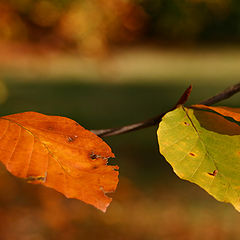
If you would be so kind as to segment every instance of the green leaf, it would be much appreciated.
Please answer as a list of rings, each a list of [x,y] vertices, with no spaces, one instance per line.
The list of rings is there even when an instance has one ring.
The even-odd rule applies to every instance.
[[[240,128],[238,124],[216,113],[197,109],[186,108],[181,105],[177,108],[164,116],[161,122],[157,133],[159,142],[160,152],[171,165],[175,173],[181,178],[197,184],[218,200],[231,203],[240,212]]]

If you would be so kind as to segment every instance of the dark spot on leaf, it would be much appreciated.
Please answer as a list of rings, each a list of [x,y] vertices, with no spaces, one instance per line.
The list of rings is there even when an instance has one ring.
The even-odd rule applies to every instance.
[[[52,131],[50,130],[54,130],[54,125],[51,123],[46,123],[45,126],[46,129]]]
[[[102,157],[104,156],[97,155],[93,153],[90,155],[90,157],[93,161],[94,160],[98,158],[105,160],[109,160],[108,159],[107,157]]]
[[[195,157],[197,155],[194,153],[190,152],[189,155]]]
[[[214,170],[213,173],[207,173],[212,176],[216,176],[218,172],[218,170]]]
[[[98,166],[93,166],[92,168],[93,170],[98,168]]]
[[[38,181],[45,181],[46,179],[46,177],[44,176],[30,176],[25,179],[29,182]]]
[[[184,121],[184,125],[189,126],[189,123],[185,122]]]
[[[93,153],[90,155],[91,159],[96,159],[97,157],[97,155]]]

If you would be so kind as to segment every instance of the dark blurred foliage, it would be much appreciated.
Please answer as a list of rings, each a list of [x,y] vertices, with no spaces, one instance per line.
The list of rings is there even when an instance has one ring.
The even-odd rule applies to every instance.
[[[223,42],[227,40],[231,42],[239,40],[240,34],[239,19],[240,21],[240,2],[236,0],[217,0],[213,1],[205,0],[185,0],[181,1],[177,0],[164,0],[160,1],[150,0],[143,0],[142,3],[146,12],[150,17],[149,29],[148,32],[149,36],[162,40],[181,41],[208,41]]]
[[[116,44],[127,44],[152,40],[163,42],[168,42],[176,44],[181,43],[213,41],[216,42],[235,42],[239,40],[240,36],[240,4],[238,0],[146,0],[137,1],[129,0],[63,0],[59,1],[55,0],[0,0],[0,41],[19,41],[51,44],[56,47],[71,48],[83,50],[96,49],[100,50]]]

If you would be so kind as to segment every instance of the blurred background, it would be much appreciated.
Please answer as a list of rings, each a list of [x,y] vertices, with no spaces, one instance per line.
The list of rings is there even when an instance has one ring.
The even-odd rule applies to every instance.
[[[240,2],[235,0],[0,0],[0,115],[28,111],[35,111],[47,114],[66,116],[75,120],[88,129],[116,127],[144,120],[167,110],[174,105],[187,86],[192,82],[193,90],[189,103],[196,103],[215,94],[227,87],[238,82],[240,78]],[[4,240],[56,240],[74,239],[164,240],[176,239],[181,240],[202,239],[239,239],[240,214],[234,210],[232,206],[218,202],[197,186],[177,178],[171,168],[159,154],[155,127],[104,139],[111,147],[116,156],[114,162],[120,166],[120,182],[116,192],[112,194],[113,201],[105,214],[79,201],[66,199],[60,194],[50,189],[29,184],[8,174],[3,166],[0,170],[0,238]],[[232,107],[239,107],[240,94],[220,103]]]

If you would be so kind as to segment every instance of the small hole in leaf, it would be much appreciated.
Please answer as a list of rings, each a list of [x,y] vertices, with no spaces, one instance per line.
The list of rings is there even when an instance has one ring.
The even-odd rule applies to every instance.
[[[72,137],[68,136],[67,139],[68,142],[73,142],[74,140]]]
[[[195,157],[197,155],[194,153],[190,152],[189,155]]]
[[[74,142],[76,139],[77,138],[79,137],[76,135],[72,136],[67,136],[67,141],[70,142]]]
[[[184,121],[184,125],[189,126],[189,123],[185,122]]]

